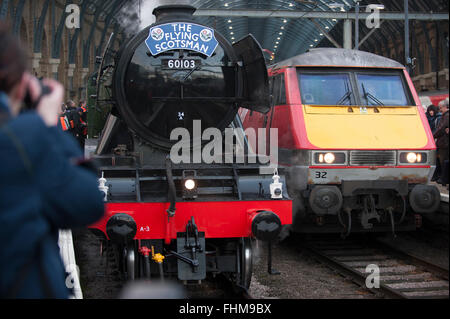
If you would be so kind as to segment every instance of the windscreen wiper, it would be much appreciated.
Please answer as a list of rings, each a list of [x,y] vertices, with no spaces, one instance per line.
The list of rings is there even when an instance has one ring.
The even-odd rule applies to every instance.
[[[337,105],[342,105],[347,99],[351,101],[351,97],[350,99],[352,93],[353,92],[349,91],[337,102]]]
[[[361,83],[363,91],[365,100],[366,98],[367,104],[368,106],[369,104],[369,98],[373,101],[378,105],[380,106],[384,106],[384,105],[380,100],[370,93],[365,90],[364,84],[362,84]]]
[[[341,105],[348,99],[351,103],[351,96],[353,92],[351,90],[347,82],[345,82],[346,89],[347,91],[343,97],[337,102],[337,105]]]

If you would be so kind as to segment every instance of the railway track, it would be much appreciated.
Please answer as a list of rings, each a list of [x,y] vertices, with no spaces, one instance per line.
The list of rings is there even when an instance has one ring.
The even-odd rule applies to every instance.
[[[448,276],[449,270],[428,262],[416,256],[413,256],[376,241],[360,242],[349,240],[334,242],[323,240],[312,240],[304,244],[303,248],[307,250],[321,261],[340,273],[379,296],[390,298],[413,299],[449,299],[449,285]],[[374,287],[374,274],[379,269],[379,287]],[[369,276],[369,285],[365,283]]]

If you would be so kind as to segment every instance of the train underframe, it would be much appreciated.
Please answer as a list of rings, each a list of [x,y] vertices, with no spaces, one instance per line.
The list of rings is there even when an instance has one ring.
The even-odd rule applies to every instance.
[[[175,278],[186,283],[199,283],[208,277],[223,273],[235,286],[248,289],[252,273],[252,241],[256,239],[268,242],[275,241],[283,225],[292,224],[292,201],[287,195],[287,191],[283,185],[284,196],[278,199],[271,198],[270,191],[272,176],[254,175],[258,170],[246,167],[193,165],[168,167],[160,167],[150,166],[138,168],[127,166],[114,165],[101,168],[107,193],[106,214],[101,220],[89,227],[106,245],[113,247],[122,273],[129,279],[150,278]],[[195,180],[196,188],[189,191],[183,188],[185,181],[191,178]],[[119,157],[113,163],[120,164]]]
[[[113,243],[116,258],[119,262],[119,268],[127,280],[134,280],[142,278],[162,280],[169,279],[180,280],[186,284],[198,284],[209,277],[214,277],[220,274],[225,276],[236,286],[245,289],[249,288],[252,275],[252,242],[255,240],[249,237],[235,238],[205,239],[204,233],[200,231],[198,238],[186,236],[185,233],[179,233],[177,240],[168,245],[162,240],[134,240],[125,244]]]
[[[422,215],[434,213],[438,209],[440,201],[440,193],[436,187],[427,184],[429,174],[433,172],[431,167],[419,169],[412,168],[402,169],[391,169],[396,176],[380,176],[376,179],[347,180],[344,174],[337,178],[339,169],[328,170],[322,169],[319,174],[317,169],[309,169],[308,176],[318,176],[331,171],[336,180],[328,183],[318,183],[309,177],[308,183],[299,190],[299,186],[288,182],[288,187],[297,191],[290,195],[294,198],[293,231],[301,233],[340,233],[344,236],[359,232],[385,232],[410,231],[422,227]],[[377,169],[372,168],[366,176],[373,175]],[[412,170],[416,175],[410,174]],[[361,172],[358,176],[364,176]]]

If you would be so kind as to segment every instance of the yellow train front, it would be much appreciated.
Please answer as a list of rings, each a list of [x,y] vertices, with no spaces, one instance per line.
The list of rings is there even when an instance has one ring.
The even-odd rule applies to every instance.
[[[288,188],[294,201],[294,231],[306,233],[339,233],[387,231],[413,230],[420,226],[422,215],[433,213],[439,206],[440,194],[437,188],[428,184],[435,168],[436,146],[419,99],[408,73],[404,66],[393,60],[362,51],[328,48],[315,49],[272,66],[269,72],[273,101],[271,111],[265,115],[241,110],[240,115],[245,127],[264,127],[269,131],[278,130],[279,163],[289,168]]]

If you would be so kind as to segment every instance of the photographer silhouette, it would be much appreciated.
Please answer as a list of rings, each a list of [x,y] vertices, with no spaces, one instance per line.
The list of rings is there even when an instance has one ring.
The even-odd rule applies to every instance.
[[[69,292],[65,284],[65,273],[57,242],[58,230],[86,226],[100,219],[104,212],[103,196],[98,189],[97,177],[95,173],[77,164],[82,161],[82,153],[74,139],[57,127],[64,94],[63,86],[54,80],[44,79],[41,82],[26,71],[27,57],[16,37],[10,34],[4,25],[0,24],[0,42],[2,46],[0,54],[0,224],[2,228],[0,232],[0,298],[68,298]]]

